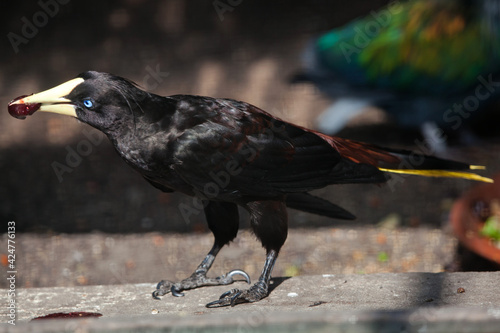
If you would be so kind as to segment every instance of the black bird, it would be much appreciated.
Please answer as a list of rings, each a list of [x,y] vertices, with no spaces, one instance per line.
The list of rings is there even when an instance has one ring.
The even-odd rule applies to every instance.
[[[191,276],[177,283],[161,281],[152,295],[156,298],[170,292],[176,296],[182,295],[181,291],[208,285],[223,285],[232,283],[234,274],[242,274],[249,283],[249,277],[244,271],[236,270],[218,278],[208,278],[207,273],[220,249],[236,237],[239,222],[238,205],[249,211],[252,229],[266,251],[267,257],[260,279],[248,290],[233,289],[206,306],[221,306],[258,301],[268,295],[270,275],[279,252],[287,237],[287,207],[337,218],[352,219],[353,215],[328,201],[309,195],[308,191],[332,184],[359,183],[383,183],[388,179],[387,172],[443,177],[455,177],[490,182],[492,180],[463,170],[483,168],[402,151],[386,149],[367,144],[329,136],[285,122],[252,105],[234,100],[185,95],[163,97],[141,90],[131,81],[111,74],[89,71],[52,89],[33,95],[20,97],[9,103],[9,113],[15,117],[23,118],[37,111],[52,112],[72,116],[98,129],[106,134],[121,157],[155,187],[166,192],[178,191],[201,200],[209,227],[215,238],[214,245],[206,257]]]

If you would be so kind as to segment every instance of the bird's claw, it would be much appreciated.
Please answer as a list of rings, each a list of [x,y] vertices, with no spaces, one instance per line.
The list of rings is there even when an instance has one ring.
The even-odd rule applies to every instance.
[[[206,307],[209,308],[229,306],[234,306],[241,303],[254,302],[258,301],[264,298],[268,295],[268,288],[266,283],[260,281],[253,285],[250,289],[246,290],[233,289],[229,291],[222,294],[218,300],[206,304]]]
[[[171,282],[166,280],[161,280],[157,285],[156,289],[157,290],[153,291],[152,296],[154,299],[160,299],[159,297],[164,295],[171,291],[171,288],[175,287],[173,286],[175,285]]]
[[[251,281],[249,276],[246,272],[242,270],[237,269],[231,271],[222,278],[225,280],[226,280],[230,279],[230,283],[233,282],[234,282],[233,277],[237,275],[240,275],[244,277],[246,282],[251,285]]]
[[[156,290],[152,292],[152,295],[153,299],[160,300],[160,297],[158,296],[162,296],[165,294],[162,294],[160,290]]]
[[[173,296],[177,297],[181,297],[185,296],[185,294],[181,292],[181,291],[175,284],[173,285],[172,285],[170,290]]]
[[[211,308],[229,306],[234,306],[238,303],[235,302],[238,300],[242,293],[243,292],[238,289],[233,289],[229,291],[224,293],[220,296],[219,300],[214,301],[207,304],[206,305],[207,308]],[[243,298],[242,301],[246,301]]]
[[[185,290],[192,289],[204,286],[217,285],[227,285],[235,282],[233,278],[237,275],[241,275],[249,285],[251,283],[249,275],[242,270],[236,269],[238,270],[233,270],[226,274],[216,278],[206,278],[206,272],[200,273],[196,273],[181,282],[175,283],[165,280],[160,281],[157,285],[156,290],[152,294],[153,299],[160,299],[159,297],[164,295],[170,292],[174,297],[181,297],[185,295],[182,291]]]
[[[152,295],[154,299],[160,299],[159,296],[163,296],[168,293],[171,292],[172,295],[176,297],[182,297],[186,295],[181,291],[184,290],[179,287],[179,283],[173,283],[164,279],[157,284],[157,290],[153,291]]]

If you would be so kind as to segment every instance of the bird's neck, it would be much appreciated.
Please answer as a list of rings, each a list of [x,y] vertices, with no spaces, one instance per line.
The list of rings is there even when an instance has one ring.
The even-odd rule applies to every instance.
[[[150,103],[146,105],[141,105],[141,111],[130,114],[127,119],[118,123],[112,130],[104,131],[121,157],[135,168],[146,171],[156,167],[155,162],[155,155],[160,154],[164,155],[168,153],[169,144],[174,140],[174,134],[169,130],[173,111],[173,106],[162,100],[158,100],[162,103]],[[169,160],[164,158],[163,161]]]
[[[129,164],[136,169],[144,171],[152,171],[155,167],[155,161],[154,157],[160,149],[161,143],[168,139],[160,137],[163,135],[139,129],[132,129],[123,132],[118,136],[116,132],[107,136],[109,138],[119,155]]]

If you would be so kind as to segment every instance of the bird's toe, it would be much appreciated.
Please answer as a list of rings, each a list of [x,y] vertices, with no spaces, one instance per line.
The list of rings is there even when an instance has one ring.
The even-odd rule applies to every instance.
[[[171,288],[175,287],[173,286],[175,285],[171,282],[166,280],[163,280],[158,283],[155,291],[153,291],[152,296],[155,299],[159,299],[160,296],[163,296],[168,293],[171,292]]]
[[[229,306],[229,305],[234,306],[237,298],[241,295],[242,291],[238,289],[233,289],[231,290],[226,292],[222,294],[218,300],[211,302],[207,304],[206,305],[207,308],[211,308]]]
[[[186,296],[184,295],[186,294],[182,293],[182,289],[177,286],[175,285],[176,284],[172,285],[170,290],[173,296],[177,297],[181,297]]]
[[[229,291],[222,294],[218,300],[206,304],[206,307],[209,308],[229,306],[234,306],[243,303],[256,302],[264,298],[268,295],[268,288],[266,283],[259,281],[249,289],[245,290],[233,289]]]

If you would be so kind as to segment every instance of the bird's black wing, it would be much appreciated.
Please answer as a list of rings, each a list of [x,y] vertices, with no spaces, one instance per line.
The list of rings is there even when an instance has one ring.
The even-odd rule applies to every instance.
[[[205,109],[202,102],[197,109],[195,100],[191,101],[192,109],[196,109],[199,115],[204,114],[204,120],[184,131],[175,141],[173,170],[187,183],[191,185],[196,194],[205,196],[209,199],[234,200],[243,197],[273,197],[289,193],[306,192],[313,189],[336,183],[383,182],[386,178],[377,168],[371,165],[355,162],[343,157],[326,141],[315,133],[275,118],[263,111],[251,105],[231,100],[212,100],[210,110]]]

